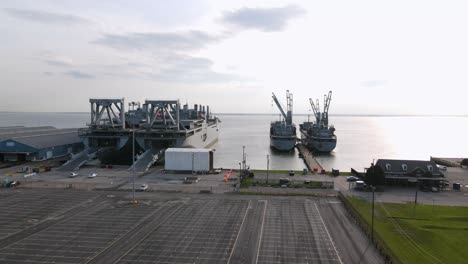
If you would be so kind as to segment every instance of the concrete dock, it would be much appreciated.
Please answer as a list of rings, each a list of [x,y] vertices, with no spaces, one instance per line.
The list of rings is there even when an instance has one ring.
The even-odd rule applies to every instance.
[[[313,155],[313,153],[307,148],[303,145],[299,143],[296,146],[302,156],[305,163],[309,170],[314,170],[312,169],[317,168],[320,172],[323,168],[321,165]]]

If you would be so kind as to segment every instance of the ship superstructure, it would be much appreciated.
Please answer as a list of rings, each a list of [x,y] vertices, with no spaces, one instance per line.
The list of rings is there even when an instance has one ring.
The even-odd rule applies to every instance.
[[[317,99],[315,105],[312,99],[309,99],[315,118],[315,122],[305,122],[301,125],[300,123],[301,141],[305,146],[314,151],[327,153],[332,151],[335,149],[337,142],[337,138],[335,134],[335,129],[333,125],[329,125],[329,119],[328,115],[332,94],[331,90],[328,95],[324,95],[324,105],[323,112],[320,112],[319,100]]]
[[[292,150],[295,146],[296,142],[296,128],[292,121],[293,113],[292,115],[293,101],[293,95],[287,89],[286,96],[287,100],[287,104],[286,113],[274,93],[272,95],[273,100],[277,106],[281,113],[280,120],[271,122],[270,131],[270,146],[275,149],[281,151],[288,151]]]
[[[124,99],[90,99],[91,107],[91,121],[86,128],[80,130],[79,134],[87,149],[88,153],[95,152],[102,163],[131,164],[132,138],[135,138],[135,150],[138,155],[137,165],[141,163],[144,170],[160,157],[165,149],[173,147],[207,148],[215,144],[218,139],[218,118],[212,115],[208,106],[195,105],[190,109],[187,103],[181,107],[179,100],[146,100],[143,105],[133,102],[129,104],[130,110],[126,113]]]

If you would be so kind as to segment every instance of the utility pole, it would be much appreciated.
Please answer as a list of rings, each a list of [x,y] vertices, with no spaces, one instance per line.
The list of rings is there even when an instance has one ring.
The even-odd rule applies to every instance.
[[[418,193],[419,186],[419,182],[417,179],[416,184],[415,199],[414,203],[413,214],[413,218],[415,217],[416,205],[417,205]]]
[[[374,212],[375,196],[375,187],[373,186],[371,186],[372,192],[372,212],[371,229],[371,240],[374,241]]]
[[[267,155],[267,175],[266,182],[268,185],[269,171],[269,155]]]

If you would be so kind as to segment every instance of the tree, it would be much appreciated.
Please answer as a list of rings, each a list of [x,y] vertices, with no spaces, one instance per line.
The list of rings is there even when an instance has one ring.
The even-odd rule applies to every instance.
[[[461,161],[461,166],[468,166],[468,158],[467,160],[466,158]]]
[[[384,172],[380,166],[372,165],[371,167],[367,169],[364,180],[367,185],[377,186],[380,185],[384,185],[385,183],[385,176]]]

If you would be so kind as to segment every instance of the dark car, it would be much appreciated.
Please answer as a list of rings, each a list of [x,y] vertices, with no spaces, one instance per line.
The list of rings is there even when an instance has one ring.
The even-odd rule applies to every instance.
[[[347,176],[346,179],[348,182],[354,182],[359,180],[359,178],[354,176]]]
[[[295,175],[295,171],[291,170],[290,172],[289,170],[289,176],[294,176]]]
[[[8,188],[12,188],[17,186],[20,185],[20,182],[15,180],[16,181],[12,181],[6,184],[7,189]]]

